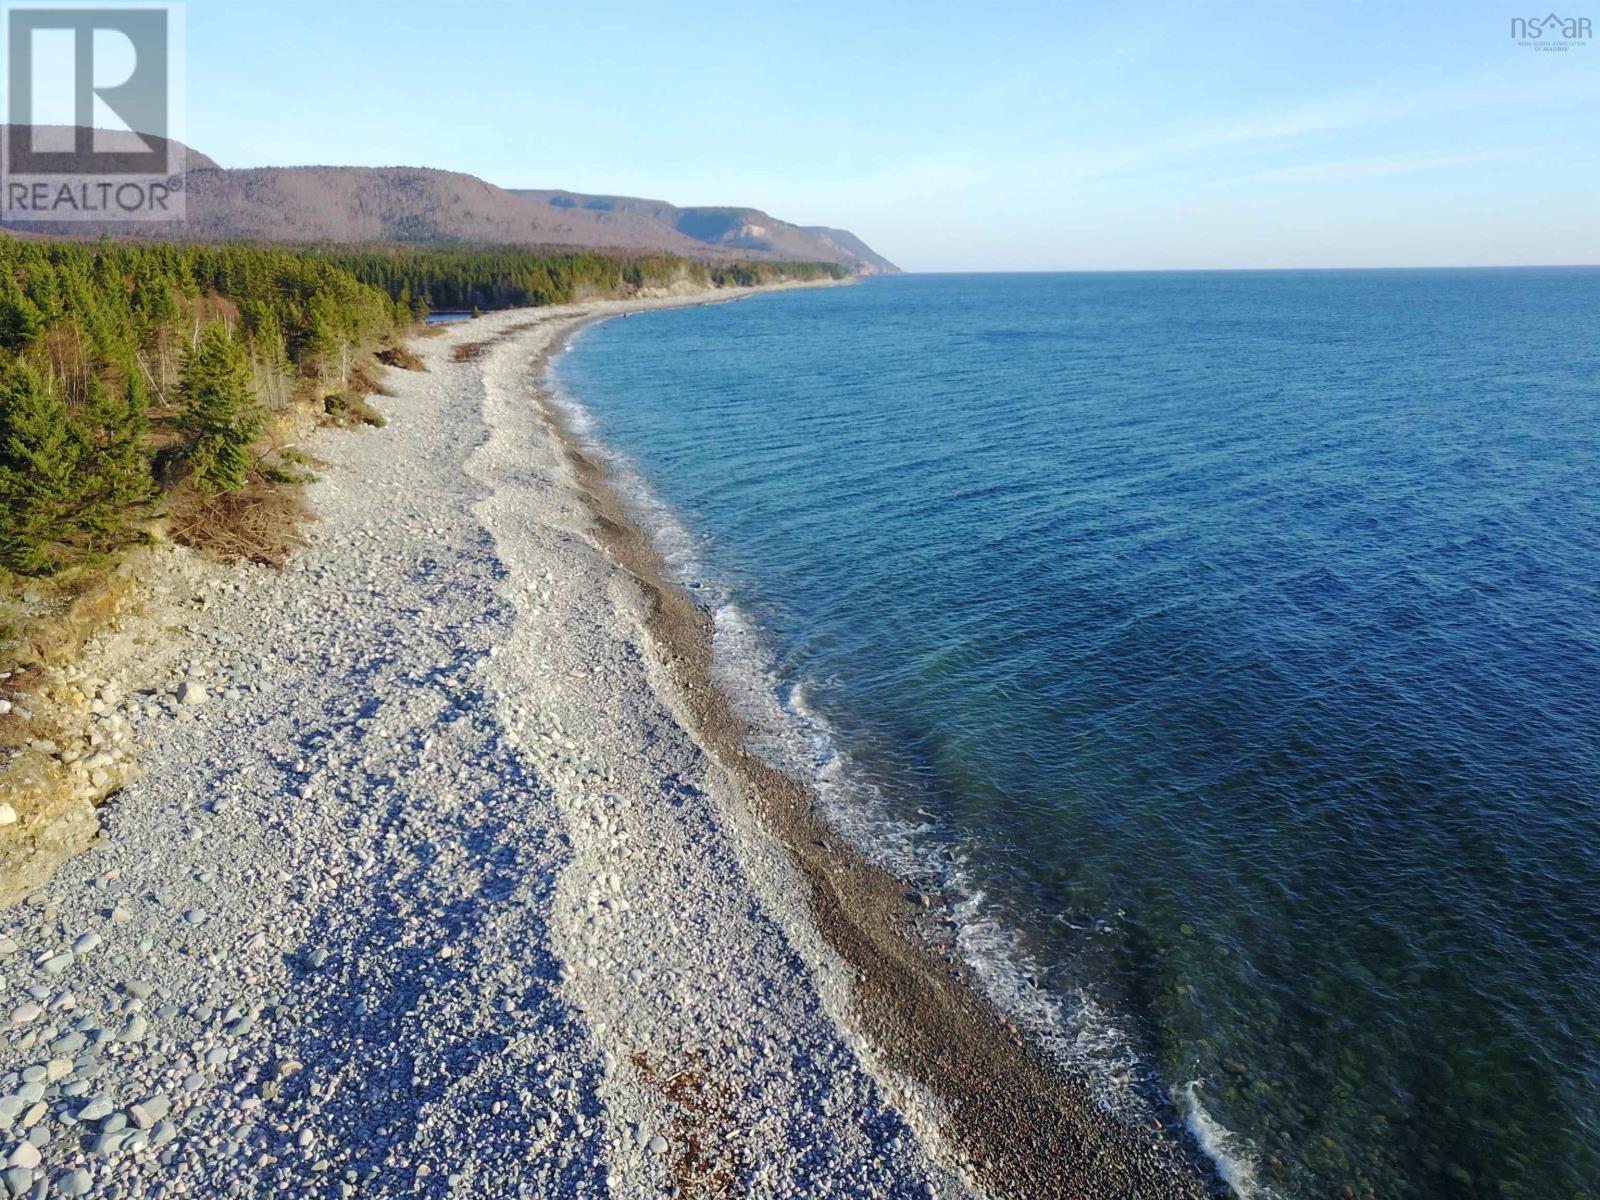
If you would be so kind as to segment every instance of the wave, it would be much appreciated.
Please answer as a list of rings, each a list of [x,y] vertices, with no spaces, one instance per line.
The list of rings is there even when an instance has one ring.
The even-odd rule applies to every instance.
[[[1215,1168],[1217,1173],[1241,1200],[1282,1200],[1281,1194],[1259,1183],[1254,1149],[1245,1138],[1227,1129],[1213,1118],[1200,1099],[1200,1081],[1196,1080],[1173,1090],[1172,1099],[1183,1119],[1185,1127]]]

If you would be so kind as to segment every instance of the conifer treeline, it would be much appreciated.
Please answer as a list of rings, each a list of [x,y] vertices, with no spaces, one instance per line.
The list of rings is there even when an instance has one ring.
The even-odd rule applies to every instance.
[[[726,286],[841,277],[844,270],[832,264],[739,263],[713,266],[669,256],[616,257],[509,250],[381,248],[345,251],[150,244],[32,242],[0,236],[0,571],[38,575],[123,545],[168,487],[183,484],[203,498],[243,487],[260,459],[257,444],[271,411],[309,393],[345,387],[355,356],[436,309],[500,308],[619,296],[670,285]]]
[[[430,249],[390,247],[331,253],[328,259],[362,281],[382,288],[392,299],[417,313],[445,310],[461,311],[565,303],[630,294],[636,290],[684,285],[699,287],[749,286],[781,282],[844,278],[844,267],[831,263],[747,262],[708,264],[670,255],[624,256],[584,252],[558,253],[511,249],[446,248]]]

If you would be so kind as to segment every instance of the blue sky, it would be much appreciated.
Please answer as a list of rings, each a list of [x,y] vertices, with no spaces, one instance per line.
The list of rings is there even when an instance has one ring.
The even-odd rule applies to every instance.
[[[844,226],[912,270],[1183,268],[1600,262],[1600,39],[1565,53],[1536,53],[1510,37],[1510,21],[1526,0],[1386,3],[919,3],[693,4],[577,3],[189,0],[187,141],[227,165],[322,163],[436,166],[470,172],[500,184],[654,196],[680,203],[752,204],[790,221]]]

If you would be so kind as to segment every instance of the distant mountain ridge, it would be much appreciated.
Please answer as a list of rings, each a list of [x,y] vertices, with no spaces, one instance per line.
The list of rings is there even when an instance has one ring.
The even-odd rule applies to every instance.
[[[769,254],[781,258],[843,262],[861,273],[892,273],[899,269],[849,232],[821,226],[796,226],[757,209],[740,207],[680,207],[664,201],[622,196],[590,195],[561,190],[517,189],[512,193],[565,213],[590,214],[605,222],[625,222],[684,237],[698,244],[743,253]]]
[[[858,274],[896,273],[898,268],[848,231],[795,225],[749,207],[679,207],[663,201],[552,190],[504,189],[471,175],[427,168],[381,168],[328,166],[225,168],[189,148],[185,178],[187,221],[169,226],[139,222],[23,222],[8,218],[4,227],[14,232],[73,238],[100,236],[193,240],[355,244],[377,242],[507,244],[673,253],[697,259],[751,258],[835,262]]]

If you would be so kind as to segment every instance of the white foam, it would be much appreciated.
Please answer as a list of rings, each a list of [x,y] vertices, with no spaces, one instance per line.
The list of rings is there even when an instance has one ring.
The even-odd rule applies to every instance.
[[[1108,1111],[1136,1112],[1138,1064],[1130,1038],[1108,1009],[1084,992],[1062,994],[1038,985],[1043,970],[971,872],[971,849],[951,840],[933,816],[913,820],[894,814],[877,788],[852,764],[849,752],[824,717],[813,707],[808,683],[781,679],[764,632],[734,603],[723,603],[714,613],[714,676],[755,731],[757,751],[777,765],[812,778],[822,814],[837,831],[874,862],[914,885],[951,898],[949,914],[955,923],[955,952],[974,972],[991,999],[1057,1057],[1092,1084],[1096,1100]]]
[[[1200,1099],[1200,1081],[1196,1080],[1174,1090],[1172,1096],[1190,1134],[1214,1165],[1218,1174],[1241,1200],[1281,1200],[1280,1194],[1259,1183],[1255,1150],[1246,1139],[1224,1127],[1213,1118]]]

